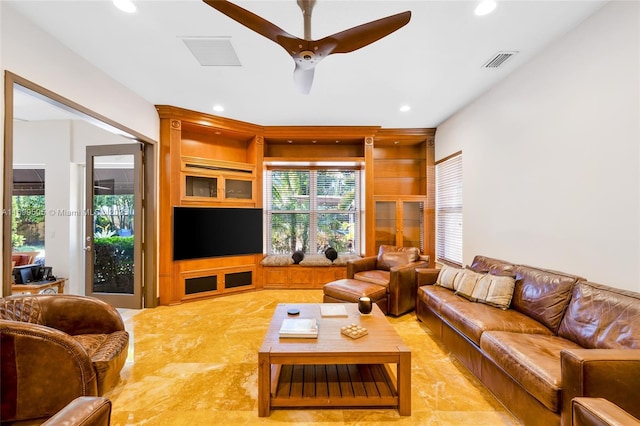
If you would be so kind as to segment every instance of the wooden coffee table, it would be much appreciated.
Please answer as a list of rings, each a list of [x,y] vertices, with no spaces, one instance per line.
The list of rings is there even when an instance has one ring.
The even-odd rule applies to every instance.
[[[278,304],[258,354],[258,413],[260,417],[269,416],[271,407],[396,407],[402,416],[411,415],[411,352],[375,303],[372,316],[360,316],[355,303],[344,303],[349,317],[333,318],[323,318],[320,313],[320,304]],[[291,338],[279,338],[279,330],[284,318],[317,318],[319,331],[317,339]],[[354,340],[340,333],[340,327],[354,323],[366,328],[369,334]],[[294,317],[286,315],[289,308],[300,309],[300,314]],[[395,374],[390,364],[396,364]]]

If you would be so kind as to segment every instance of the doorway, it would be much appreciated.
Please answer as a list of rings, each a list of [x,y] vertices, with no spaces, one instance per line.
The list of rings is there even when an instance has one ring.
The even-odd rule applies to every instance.
[[[135,210],[140,247],[132,264],[140,284],[132,297],[137,299],[136,307],[157,307],[156,220],[154,208],[144,208],[155,205],[156,189],[155,157],[156,143],[128,128],[110,120],[15,74],[5,71],[5,135],[3,218],[3,277],[2,296],[12,295],[11,277],[12,273],[12,217],[11,213],[14,179],[14,150],[24,151],[22,131],[26,125],[38,120],[31,116],[23,119],[24,107],[21,103],[26,93],[28,98],[37,100],[40,106],[44,105],[62,111],[71,116],[61,128],[67,128],[75,139],[71,146],[59,146],[60,141],[48,140],[52,132],[44,132],[49,145],[44,148],[47,152],[45,159],[36,161],[38,148],[31,150],[34,165],[43,165],[45,169],[54,165],[64,171],[70,171],[69,177],[60,184],[49,180],[62,175],[56,171],[46,174],[50,197],[45,196],[47,204],[54,201],[55,205],[47,205],[45,234],[48,238],[45,261],[55,274],[69,279],[63,292],[74,294],[91,294],[86,291],[85,278],[85,217],[74,213],[85,212],[84,187],[93,185],[85,180],[85,146],[75,142],[86,139],[86,145],[106,145],[113,144],[136,147],[143,155],[138,171],[141,206]],[[117,307],[131,307],[130,302],[120,306],[121,301],[108,301]],[[57,157],[60,153],[67,154],[66,158]],[[96,297],[102,298],[101,292],[97,292]],[[60,249],[55,245],[64,242]],[[119,234],[127,234],[125,229]],[[96,136],[86,137],[89,133]]]

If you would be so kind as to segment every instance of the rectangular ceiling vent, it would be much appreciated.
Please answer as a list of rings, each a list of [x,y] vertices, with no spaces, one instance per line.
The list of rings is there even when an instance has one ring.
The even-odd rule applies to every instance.
[[[508,60],[513,56],[519,52],[515,51],[501,51],[497,53],[482,66],[485,68],[497,68],[504,64]]]
[[[229,37],[182,37],[183,41],[199,63],[203,66],[242,66],[232,45]]]

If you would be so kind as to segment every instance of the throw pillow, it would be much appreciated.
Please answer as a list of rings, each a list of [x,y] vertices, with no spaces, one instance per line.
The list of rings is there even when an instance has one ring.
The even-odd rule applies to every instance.
[[[292,259],[294,264],[298,264],[303,260],[304,256],[304,252],[301,250],[296,250],[292,255]]]
[[[472,300],[494,306],[504,310],[508,309],[512,298],[515,286],[515,278],[508,276],[500,276],[491,274],[487,274],[480,278],[477,282],[471,296]]]
[[[440,271],[435,284],[455,291],[454,284],[457,275],[464,271],[461,269],[455,268],[445,265],[443,265]]]
[[[324,253],[327,258],[328,259],[332,261],[332,262],[337,259],[338,255],[337,250],[334,248],[330,246],[324,251]]]
[[[472,300],[473,291],[476,286],[477,282],[483,275],[475,272],[469,269],[464,269],[461,273],[456,276],[454,283],[454,287],[456,290],[455,294],[461,296],[470,300]]]

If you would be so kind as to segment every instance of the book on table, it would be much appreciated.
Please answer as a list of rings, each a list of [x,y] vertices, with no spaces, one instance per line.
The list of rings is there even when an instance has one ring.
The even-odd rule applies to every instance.
[[[285,338],[317,338],[318,334],[318,327],[316,319],[289,318],[285,318],[279,331],[279,336]]]
[[[327,304],[321,304],[320,307],[322,317],[348,317],[348,315],[344,304],[340,303],[331,303]]]

